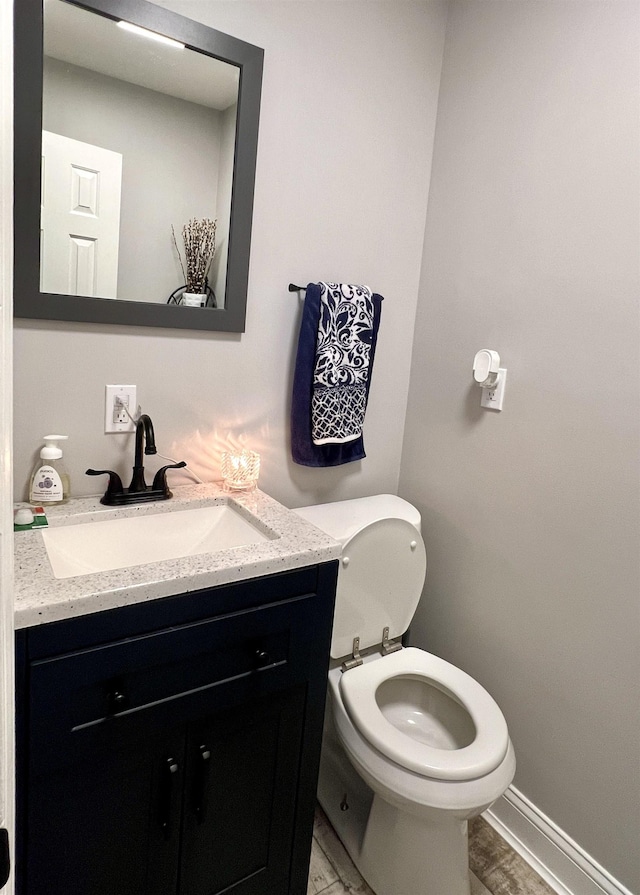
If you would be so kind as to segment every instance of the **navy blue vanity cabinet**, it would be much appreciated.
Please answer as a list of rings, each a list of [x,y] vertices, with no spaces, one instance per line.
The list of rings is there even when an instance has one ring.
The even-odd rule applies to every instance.
[[[304,895],[306,891],[337,564],[330,563],[26,629],[17,633],[18,810],[16,871],[18,895]]]

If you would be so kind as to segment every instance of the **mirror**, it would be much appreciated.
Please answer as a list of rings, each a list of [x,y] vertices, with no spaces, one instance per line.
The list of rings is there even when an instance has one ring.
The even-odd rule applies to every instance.
[[[21,0],[16,4],[15,105],[15,314],[22,317],[240,332],[244,330],[263,50],[141,0]],[[182,228],[195,219],[200,230],[215,230],[215,251],[202,289],[206,297],[197,301],[182,295],[192,278],[185,254]],[[124,24],[146,30],[133,34]],[[170,43],[158,42],[158,36],[172,39]]]
[[[238,67],[185,48],[183,43],[158,41],[151,32],[131,32],[112,20],[60,0],[44,0],[43,141],[40,266],[40,286],[42,292],[163,303],[186,278],[172,238],[173,233],[183,256],[183,223],[194,218],[215,220],[215,252],[208,272],[212,306],[224,307],[224,301],[239,74]],[[144,232],[144,247],[138,244]]]

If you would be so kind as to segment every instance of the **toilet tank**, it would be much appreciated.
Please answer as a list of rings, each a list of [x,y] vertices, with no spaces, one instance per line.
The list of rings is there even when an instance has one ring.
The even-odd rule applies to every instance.
[[[368,524],[379,519],[392,518],[404,519],[412,524],[420,533],[421,529],[421,516],[417,509],[407,501],[395,495],[384,494],[304,507],[294,511],[343,544],[358,531]]]
[[[394,495],[378,495],[369,497],[301,508],[294,511],[341,543],[342,549],[338,578],[331,652],[333,658],[340,659],[352,653],[354,636],[360,637],[360,650],[382,643],[383,628],[388,627],[390,639],[400,637],[407,629],[419,602],[426,572],[426,553],[420,533],[420,514],[410,503]]]

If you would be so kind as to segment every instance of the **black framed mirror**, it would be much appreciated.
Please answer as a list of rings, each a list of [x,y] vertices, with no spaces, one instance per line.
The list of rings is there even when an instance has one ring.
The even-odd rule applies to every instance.
[[[16,317],[112,324],[235,332],[244,332],[263,59],[264,50],[143,0],[15,0],[15,211],[14,308]],[[216,248],[204,291],[208,298],[200,308],[180,298],[186,284],[182,229],[191,219],[216,222]],[[125,23],[143,30],[133,35],[116,25]],[[168,49],[151,37],[172,39]],[[72,179],[57,178],[53,172],[65,170]],[[72,223],[61,218],[71,213]]]

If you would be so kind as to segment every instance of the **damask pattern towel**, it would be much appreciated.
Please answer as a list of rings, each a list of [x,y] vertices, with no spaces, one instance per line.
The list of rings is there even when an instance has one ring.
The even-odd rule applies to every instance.
[[[362,429],[370,385],[383,297],[373,293],[366,287],[346,284],[310,283],[307,287],[299,340],[293,388],[291,426],[293,460],[298,464],[317,467],[338,465],[365,458]]]

